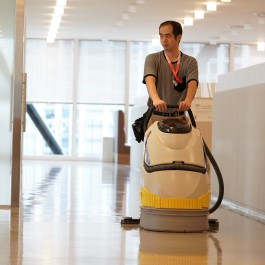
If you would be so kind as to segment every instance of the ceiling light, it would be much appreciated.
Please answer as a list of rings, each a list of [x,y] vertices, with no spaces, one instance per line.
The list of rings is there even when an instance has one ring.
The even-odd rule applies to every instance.
[[[265,12],[255,12],[257,13],[253,13],[253,15],[258,17],[258,24],[265,24]]]
[[[252,14],[256,15],[254,16],[261,17],[265,17],[265,12],[257,12]]]
[[[195,12],[195,17],[194,15],[195,19],[203,19],[204,17],[204,11],[202,10],[195,10],[194,14]]]
[[[62,6],[56,6],[54,12],[55,15],[56,13],[56,16],[62,16],[64,13],[64,7]]]
[[[244,24],[243,28],[245,29],[243,30],[250,30],[254,28],[249,24]]]
[[[129,10],[130,13],[135,13],[137,10],[135,5],[130,5],[128,10]]]
[[[49,43],[53,43],[55,39],[60,25],[61,19],[64,13],[64,9],[66,4],[66,0],[57,0],[57,4],[54,9],[54,11],[50,25],[48,34],[47,38],[47,42]]]
[[[238,35],[238,31],[236,30],[232,30],[231,33],[231,35],[236,36]]]
[[[119,21],[116,21],[116,26],[120,27],[121,25],[122,27],[123,23],[121,20],[117,20]]]
[[[208,2],[207,5],[207,11],[216,11],[217,10],[217,6],[216,2]]]
[[[265,51],[265,42],[257,42],[257,51]]]
[[[187,17],[185,18],[184,19],[184,26],[192,26],[193,24],[193,18]]]
[[[137,4],[145,4],[145,0],[137,0],[136,3]]]
[[[65,7],[66,5],[66,1],[68,0],[57,0],[56,6],[57,4],[57,6],[61,6]]]
[[[231,0],[221,0],[221,2],[231,2]]]
[[[129,18],[129,14],[127,13],[123,13],[122,16],[123,21],[124,20],[128,20]]]
[[[217,40],[211,40],[210,43],[210,45],[217,45]]]
[[[210,39],[210,45],[217,45],[218,41],[219,39],[220,41],[220,37],[218,36],[211,36],[209,37]]]

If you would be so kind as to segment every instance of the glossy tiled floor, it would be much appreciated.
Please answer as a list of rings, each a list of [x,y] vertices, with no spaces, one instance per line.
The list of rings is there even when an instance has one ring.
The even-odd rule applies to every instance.
[[[164,265],[181,264],[190,265],[210,264],[237,265],[261,265],[265,264],[265,222],[251,217],[224,206],[218,209],[211,217],[219,219],[220,227],[219,232],[189,233],[173,233],[151,232],[142,230],[137,226],[122,227],[120,221],[123,216],[139,217],[138,178],[138,173],[123,165],[104,164],[95,162],[83,163],[59,163],[55,164],[25,161],[23,169],[22,204],[21,209],[0,210],[0,265],[85,265],[89,264],[102,265]]]

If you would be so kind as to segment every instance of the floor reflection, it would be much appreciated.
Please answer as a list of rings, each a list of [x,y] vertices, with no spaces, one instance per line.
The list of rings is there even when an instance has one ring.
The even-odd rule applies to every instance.
[[[35,206],[43,203],[43,199],[48,196],[49,188],[53,185],[62,169],[61,167],[54,167],[46,169],[48,172],[43,174],[42,170],[40,173],[42,178],[42,173],[43,177],[39,182],[35,183],[34,188],[34,190],[28,190],[25,186],[25,181],[23,184],[24,189],[22,190],[23,196],[23,201],[21,202],[23,205],[23,211],[25,218],[31,218]]]
[[[222,252],[218,240],[214,236],[207,232],[199,233],[173,233],[155,232],[147,231],[140,229],[140,240],[139,263],[140,265],[159,264],[176,265],[174,264],[183,265],[195,264],[198,265],[206,265],[214,263],[209,263],[208,258],[210,249],[209,245],[214,243],[216,250],[216,264],[221,265],[221,258]]]
[[[265,242],[265,224],[222,205],[210,218],[218,219],[220,226],[218,232],[186,233],[168,233],[147,231],[139,228],[139,225],[133,225],[121,226],[120,220],[127,215],[139,219],[139,172],[127,166],[108,163],[91,162],[81,163],[44,163],[28,161],[24,163],[21,196],[22,204],[20,209],[12,209],[0,210],[0,265],[85,265],[89,264],[98,265],[162,265],[181,264],[190,265],[263,265],[265,258],[264,246]]]

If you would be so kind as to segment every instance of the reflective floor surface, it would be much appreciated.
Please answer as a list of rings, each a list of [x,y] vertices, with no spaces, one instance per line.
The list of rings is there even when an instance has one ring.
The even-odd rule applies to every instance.
[[[128,166],[95,162],[52,163],[35,161],[25,161],[23,165],[22,190],[21,198],[22,204],[20,209],[0,209],[0,265],[85,265],[89,264],[98,265],[176,265],[209,265],[213,264],[224,265],[245,265],[265,265],[265,221],[248,216],[232,209],[224,205],[211,215],[211,218],[217,218],[220,224],[219,231],[215,232],[189,233],[175,233],[153,232],[142,230],[136,225],[121,226],[121,219],[125,216],[139,217],[139,173]]]

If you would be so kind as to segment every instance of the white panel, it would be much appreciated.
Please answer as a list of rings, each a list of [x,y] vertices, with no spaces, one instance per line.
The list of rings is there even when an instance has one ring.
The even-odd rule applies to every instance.
[[[265,198],[264,187],[265,179],[264,175],[265,169],[264,156],[265,158],[265,143],[264,138],[265,134],[264,111],[265,83],[262,84],[239,88],[216,93],[214,97],[213,128],[213,152],[222,172],[225,186],[225,198],[251,209],[265,212],[264,204]],[[214,192],[217,192],[216,183],[213,186]]]
[[[257,65],[246,68],[245,68],[219,76],[218,85],[218,91],[228,90],[233,89],[237,89],[248,86],[263,83],[265,83],[265,77],[264,73],[265,69],[265,63],[263,63]]]
[[[229,96],[227,91],[215,94],[213,100],[213,117],[212,130],[213,136],[212,149],[212,153],[220,169],[224,179],[225,185],[225,195],[227,199],[233,199],[228,196],[236,191],[234,188],[237,184],[237,159],[236,155],[237,145],[236,137],[237,133],[237,123],[236,125],[237,118],[235,110],[237,107],[237,100],[235,91],[229,91]],[[218,193],[217,183],[217,179],[214,171],[212,171],[212,189],[213,193]]]

